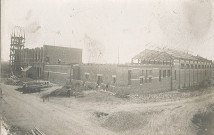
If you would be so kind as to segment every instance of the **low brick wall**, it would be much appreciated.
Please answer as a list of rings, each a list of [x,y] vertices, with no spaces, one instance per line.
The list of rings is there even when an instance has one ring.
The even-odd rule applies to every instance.
[[[44,70],[44,77],[45,79],[50,81],[51,82],[59,84],[65,84],[70,78],[70,70],[72,70],[70,65],[45,65]],[[72,76],[72,73],[71,74]]]
[[[98,83],[100,84],[100,88],[105,89],[108,84],[108,89],[120,89],[124,88],[125,90],[129,90],[134,93],[144,93],[153,92],[168,91],[172,89],[173,90],[181,88],[190,87],[195,85],[199,85],[203,81],[208,78],[210,71],[205,69],[180,69],[178,65],[173,67],[171,72],[170,65],[164,65],[156,67],[155,66],[133,65],[126,65],[104,64],[80,64],[72,66],[72,69],[70,65],[46,65],[44,70],[45,76],[49,81],[57,83],[64,84],[70,80],[70,78],[76,80],[81,80],[84,86],[92,89],[96,89]],[[72,72],[70,77],[70,71]],[[101,80],[99,83],[99,79]],[[160,77],[161,74],[161,79]]]

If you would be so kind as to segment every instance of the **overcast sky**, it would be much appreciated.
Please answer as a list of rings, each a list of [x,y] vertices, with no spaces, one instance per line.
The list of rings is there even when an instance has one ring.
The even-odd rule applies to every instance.
[[[3,60],[9,60],[10,35],[15,25],[16,26],[21,26],[25,30],[26,36],[26,40],[25,47],[30,48],[41,47],[45,44],[50,45],[54,45],[67,47],[80,48],[84,49],[83,60],[85,62],[92,61],[94,60],[105,63],[117,63],[119,55],[119,59],[120,63],[129,62],[132,57],[146,48],[151,49],[159,47],[163,47],[176,48],[182,50],[188,51],[193,54],[198,54],[206,58],[214,60],[214,15],[213,11],[214,7],[214,1],[210,0],[122,0],[39,0],[2,0],[2,51],[1,55]],[[91,57],[97,57],[92,60]]]

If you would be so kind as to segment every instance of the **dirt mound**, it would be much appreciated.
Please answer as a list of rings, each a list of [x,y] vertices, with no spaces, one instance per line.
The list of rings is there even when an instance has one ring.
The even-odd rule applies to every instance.
[[[9,77],[11,78],[7,78],[5,81],[5,84],[10,85],[15,85],[19,86],[23,85],[23,82],[16,78],[12,77]]]
[[[33,79],[25,77],[21,77],[19,78],[13,75],[14,76],[10,76],[12,77],[6,79],[5,82],[5,84],[9,85],[13,85],[22,86],[24,83],[32,81]]]
[[[133,129],[140,128],[147,123],[147,121],[145,117],[143,117],[143,115],[139,113],[125,112],[117,112],[112,114],[106,119],[102,125],[104,127],[116,132],[128,130]]]
[[[200,112],[194,115],[192,119],[192,123],[193,123],[197,131],[197,135],[214,135],[214,127],[213,129],[214,125],[214,104],[213,104],[209,106],[207,111],[205,112]]]
[[[90,90],[82,92],[84,93],[85,97],[80,99],[79,101],[88,102],[100,102],[111,103],[115,102],[113,103],[118,103],[122,102],[122,100],[112,95],[113,94],[107,91],[97,90]]]
[[[102,117],[103,116],[108,116],[110,114],[103,112],[98,112],[100,111],[92,113],[98,118]]]
[[[61,97],[69,95],[67,94],[68,90],[69,89],[67,89],[63,87],[64,88],[59,89],[55,89],[57,90],[51,92],[49,95],[50,96],[54,96],[52,97],[57,96],[63,96]]]
[[[76,90],[70,87],[66,86],[65,86],[61,88],[60,88],[50,92],[51,93],[45,94],[42,96],[43,98],[48,97],[71,97],[69,96],[82,97],[83,95],[83,94],[81,90]]]

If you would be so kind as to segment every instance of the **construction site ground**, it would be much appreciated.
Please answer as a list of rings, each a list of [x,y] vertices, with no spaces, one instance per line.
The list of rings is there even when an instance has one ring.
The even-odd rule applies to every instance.
[[[210,87],[205,90],[192,91],[188,92],[181,92],[175,91],[144,96],[134,96],[127,99],[119,98],[105,91],[94,90],[84,91],[84,97],[51,97],[44,102],[41,97],[51,91],[61,87],[56,85],[39,93],[23,94],[16,90],[19,86],[15,86],[2,84],[1,114],[5,123],[6,123],[11,127],[10,132],[16,132],[16,134],[29,134],[31,130],[36,127],[47,135],[151,135],[193,135],[198,134],[202,129],[206,133],[214,134],[211,130],[205,126],[201,128],[194,119],[194,115],[210,111],[213,111],[214,101],[214,88]],[[210,123],[211,127],[214,127],[214,123]]]

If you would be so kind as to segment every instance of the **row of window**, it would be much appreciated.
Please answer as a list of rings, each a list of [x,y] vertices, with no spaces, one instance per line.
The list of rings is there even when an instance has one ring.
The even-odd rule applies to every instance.
[[[140,77],[140,84],[143,84],[144,82],[147,83],[151,83],[152,81],[152,77],[151,76],[147,78],[145,75],[145,81],[143,77]]]
[[[170,77],[171,73],[170,70],[161,70],[159,71],[159,75],[160,77],[162,73],[160,72],[163,71],[163,78],[168,77]],[[144,70],[142,70],[142,76],[148,77],[146,76],[151,75],[152,75],[152,70],[145,70],[146,72],[145,73],[147,74],[144,74]],[[149,74],[148,75],[148,73],[149,73]]]
[[[97,74],[97,84],[101,84],[103,82],[103,78],[102,74]],[[114,85],[116,82],[116,75],[112,75],[112,81]],[[89,73],[85,73],[85,79],[88,80],[89,78],[90,73],[89,75]]]
[[[210,68],[213,66],[209,65],[198,65],[190,64],[186,64],[186,65],[182,63],[181,65],[181,69],[184,69],[186,66],[186,69],[203,69]]]
[[[144,77],[144,70],[142,70],[142,76],[140,76],[140,84],[147,83],[151,83],[152,81],[152,70],[145,70],[145,74],[146,74]],[[162,79],[162,78],[171,77],[171,74],[171,70],[159,70],[159,81],[163,80]],[[97,83],[98,85],[102,83],[103,82],[103,78],[102,74],[97,74]],[[116,75],[112,75],[112,81],[114,85],[116,82]],[[176,80],[177,78],[176,71],[175,69],[173,73],[172,71],[173,74],[174,72],[174,76],[173,79]],[[88,80],[89,78],[90,73],[89,75],[89,73],[85,73],[85,79]],[[129,81],[131,81],[131,76],[129,76]],[[132,82],[128,83],[131,84],[131,83]],[[148,74],[149,72],[149,76]],[[206,72],[205,73],[206,75]]]
[[[149,75],[150,73],[149,77],[146,75],[144,79],[141,75],[140,80],[140,84],[143,84],[144,82],[147,83],[151,83],[152,81],[152,76],[150,76],[152,74],[152,70],[148,70],[145,71],[148,72],[149,71]],[[103,82],[103,78],[102,74],[97,74],[97,84],[101,84]],[[112,81],[114,85],[116,82],[116,75],[112,75]],[[85,79],[88,80],[90,75],[89,73],[85,73]],[[143,75],[143,70],[142,73]],[[131,81],[131,78],[130,79]]]
[[[145,64],[152,64],[165,65],[170,65],[171,63],[172,62],[162,61],[145,61],[141,60],[140,63]]]
[[[147,83],[151,83],[152,81],[152,70],[142,70],[142,74],[141,74],[142,76],[140,78],[140,84]],[[164,78],[172,76],[171,75],[171,74],[170,70],[159,70],[159,81],[161,81],[162,77]],[[103,79],[101,74],[98,74],[97,77],[97,83],[100,84],[103,82]],[[116,81],[116,75],[112,75],[112,81],[115,85]],[[85,79],[88,80],[89,78],[90,73],[89,75],[89,73],[85,73]],[[176,79],[176,69],[175,71],[175,81]],[[131,76],[129,76],[129,80],[131,81]],[[145,72],[145,76],[144,74]]]
[[[172,76],[171,75],[171,70],[159,70],[159,81],[161,81],[162,77],[164,78]],[[174,72],[174,76],[175,78],[174,79],[176,80],[176,69]],[[163,71],[163,76],[162,74]]]
[[[171,70],[159,70],[159,81],[163,80],[162,79],[162,78],[171,77]],[[149,76],[148,79],[146,74],[145,79],[145,83],[149,82],[150,84],[152,81],[152,76]],[[140,80],[140,84],[143,84],[144,83],[144,79],[141,75]],[[174,79],[175,81],[177,76],[176,75],[176,69],[174,72]],[[148,70],[150,71],[151,74],[152,72],[152,70]],[[143,71],[141,72],[143,73]],[[141,74],[143,75],[145,74]]]
[[[152,70],[142,70],[141,76],[142,75],[143,77],[145,73],[145,76],[152,75]]]

